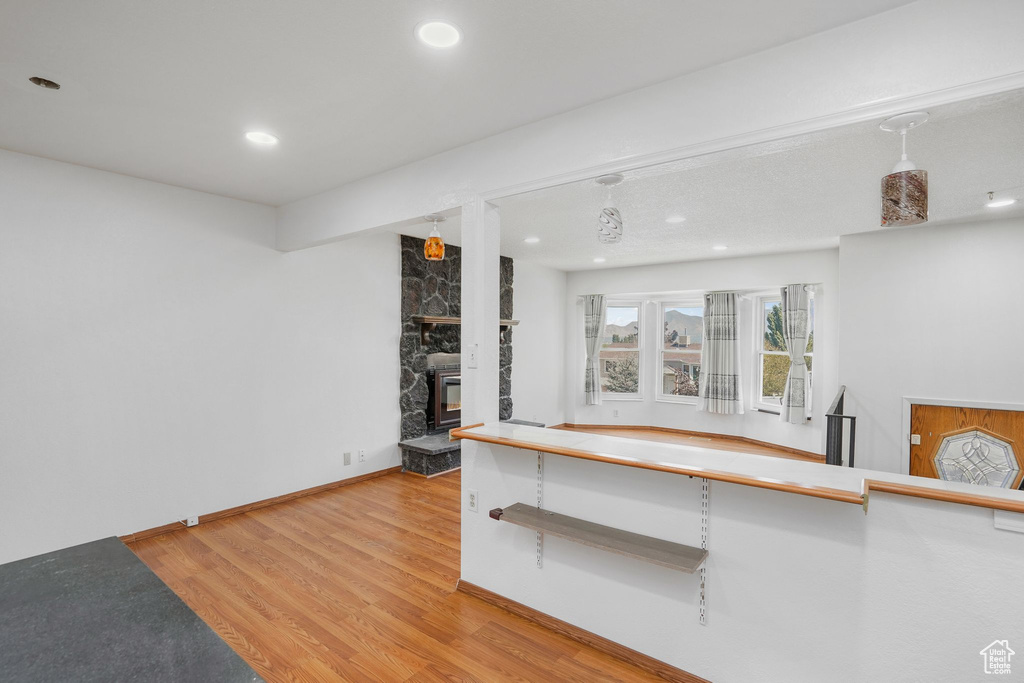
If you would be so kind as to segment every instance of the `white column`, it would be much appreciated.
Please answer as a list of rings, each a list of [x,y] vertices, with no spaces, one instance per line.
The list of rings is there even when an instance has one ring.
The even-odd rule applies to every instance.
[[[461,333],[462,355],[462,425],[497,422],[499,418],[500,225],[498,208],[477,197],[475,201],[462,207],[462,322]],[[461,442],[462,538],[465,544],[484,532],[484,527],[489,521],[486,510],[500,503],[485,496],[481,501],[481,509],[475,514],[469,511],[467,490],[478,490],[482,488],[476,480],[476,462],[478,457],[485,457],[486,444],[465,440]],[[462,576],[466,575],[466,555],[463,553]],[[476,354],[475,367],[471,367],[471,356]]]
[[[499,416],[498,394],[499,390],[499,348],[500,226],[498,207],[477,198],[475,202],[462,206],[462,326],[461,330],[462,358],[462,425],[496,422]],[[475,368],[471,359],[474,352],[476,356]]]

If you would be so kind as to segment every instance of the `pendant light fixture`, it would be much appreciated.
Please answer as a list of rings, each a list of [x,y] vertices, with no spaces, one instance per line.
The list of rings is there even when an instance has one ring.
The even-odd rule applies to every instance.
[[[603,244],[616,243],[621,240],[623,233],[623,224],[621,215],[618,209],[613,206],[611,188],[623,182],[624,177],[620,174],[610,174],[597,177],[596,182],[609,190],[605,204],[598,216],[598,240]]]
[[[928,220],[928,171],[918,169],[915,163],[908,159],[906,151],[906,137],[908,131],[925,123],[928,119],[928,112],[911,112],[891,117],[880,124],[881,130],[900,134],[902,141],[902,158],[894,167],[892,172],[884,177],[881,182],[881,226],[908,226],[923,223]]]
[[[438,230],[437,224],[446,220],[446,217],[436,214],[430,214],[423,217],[425,220],[433,223],[433,228],[424,245],[424,256],[426,260],[433,261],[440,261],[444,259],[445,251],[445,245]]]

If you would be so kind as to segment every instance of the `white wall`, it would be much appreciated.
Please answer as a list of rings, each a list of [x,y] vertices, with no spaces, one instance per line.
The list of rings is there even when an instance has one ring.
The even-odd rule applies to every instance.
[[[866,516],[860,506],[711,481],[707,574],[707,625],[698,623],[699,578],[546,535],[543,545],[543,568],[536,568],[534,532],[489,518],[487,510],[536,499],[536,452],[477,443],[470,460],[464,448],[463,486],[478,490],[480,513],[462,510],[462,578],[717,683],[758,682],[972,681],[985,679],[979,651],[995,639],[1009,638],[1015,650],[1024,626],[1020,572],[1024,535],[995,529],[992,510],[874,493]],[[547,454],[544,463],[544,509],[692,546],[700,543],[700,480],[681,476]]]
[[[869,468],[900,472],[904,466],[902,412],[903,397],[1024,404],[1024,356],[1021,352],[1024,327],[1021,299],[1024,294],[1024,219],[1017,219],[947,225],[925,225],[903,230],[889,230],[842,237],[840,250],[843,296],[840,330],[840,381],[848,386],[848,412],[857,415],[857,465]]]
[[[1004,75],[1024,73],[1024,41],[1019,40],[1019,28],[1024,20],[1024,4],[1016,0],[923,0],[757,54],[703,70],[539,121],[285,206],[280,209],[277,245],[286,250],[303,248],[364,230],[468,203],[474,195],[582,171],[587,178],[632,164],[645,164],[793,134],[930,106],[935,102],[1021,87],[1020,78],[990,82]],[[947,89],[977,83],[973,90],[952,95]],[[918,96],[925,98],[909,104],[898,100]]]
[[[513,329],[513,361],[512,394],[515,418],[544,423],[548,426],[564,422],[564,389],[566,272],[518,260],[515,264],[514,291],[514,315],[521,323]]]
[[[572,272],[568,277],[565,327],[570,335],[565,387],[567,421],[582,424],[648,425],[744,436],[823,454],[824,414],[837,389],[839,290],[839,254],[837,249],[797,253]],[[578,298],[586,294],[614,295],[681,291],[762,290],[800,282],[816,283],[815,382],[812,418],[810,424],[796,425],[781,422],[779,416],[751,410],[750,401],[757,375],[756,356],[756,331],[752,327],[754,300],[741,301],[743,315],[741,327],[745,350],[741,358],[741,372],[748,389],[745,393],[747,413],[740,415],[715,415],[697,411],[695,405],[656,401],[652,390],[643,401],[614,400],[605,395],[601,406],[586,406],[582,392],[585,354],[582,338],[583,320]],[[644,324],[648,333],[661,323],[656,321],[655,326]],[[650,367],[641,370],[648,376]]]
[[[286,255],[274,250],[274,211],[270,208],[0,150],[0,563],[106,536],[127,533],[396,465],[398,432],[399,247],[396,234],[376,235]],[[342,450],[367,449],[367,462],[343,468]]]

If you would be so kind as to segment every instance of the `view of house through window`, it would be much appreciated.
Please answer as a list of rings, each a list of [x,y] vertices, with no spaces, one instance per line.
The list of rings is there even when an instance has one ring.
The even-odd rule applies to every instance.
[[[640,391],[640,349],[641,343],[640,304],[608,305],[606,312],[606,326],[601,350],[599,354],[601,384],[602,392],[609,394],[638,395]]]
[[[759,402],[775,407],[781,406],[790,362],[783,335],[783,324],[780,298],[759,298],[761,315],[760,320],[762,342],[759,353],[760,391]],[[808,385],[813,388],[813,368],[814,320],[815,310],[813,294],[810,301],[810,331],[805,356],[808,373]],[[808,407],[811,402],[808,394]]]
[[[698,393],[698,385],[701,363],[701,352],[703,341],[703,307],[698,305],[663,304],[661,308],[663,338],[661,348],[661,372],[659,390],[662,396],[696,397]]]

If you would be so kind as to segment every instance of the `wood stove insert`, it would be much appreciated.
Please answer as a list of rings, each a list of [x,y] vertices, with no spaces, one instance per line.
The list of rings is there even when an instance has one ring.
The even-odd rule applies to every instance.
[[[461,416],[461,368],[447,366],[443,368],[428,368],[428,385],[431,389],[427,409],[428,428],[441,429],[460,424]]]

